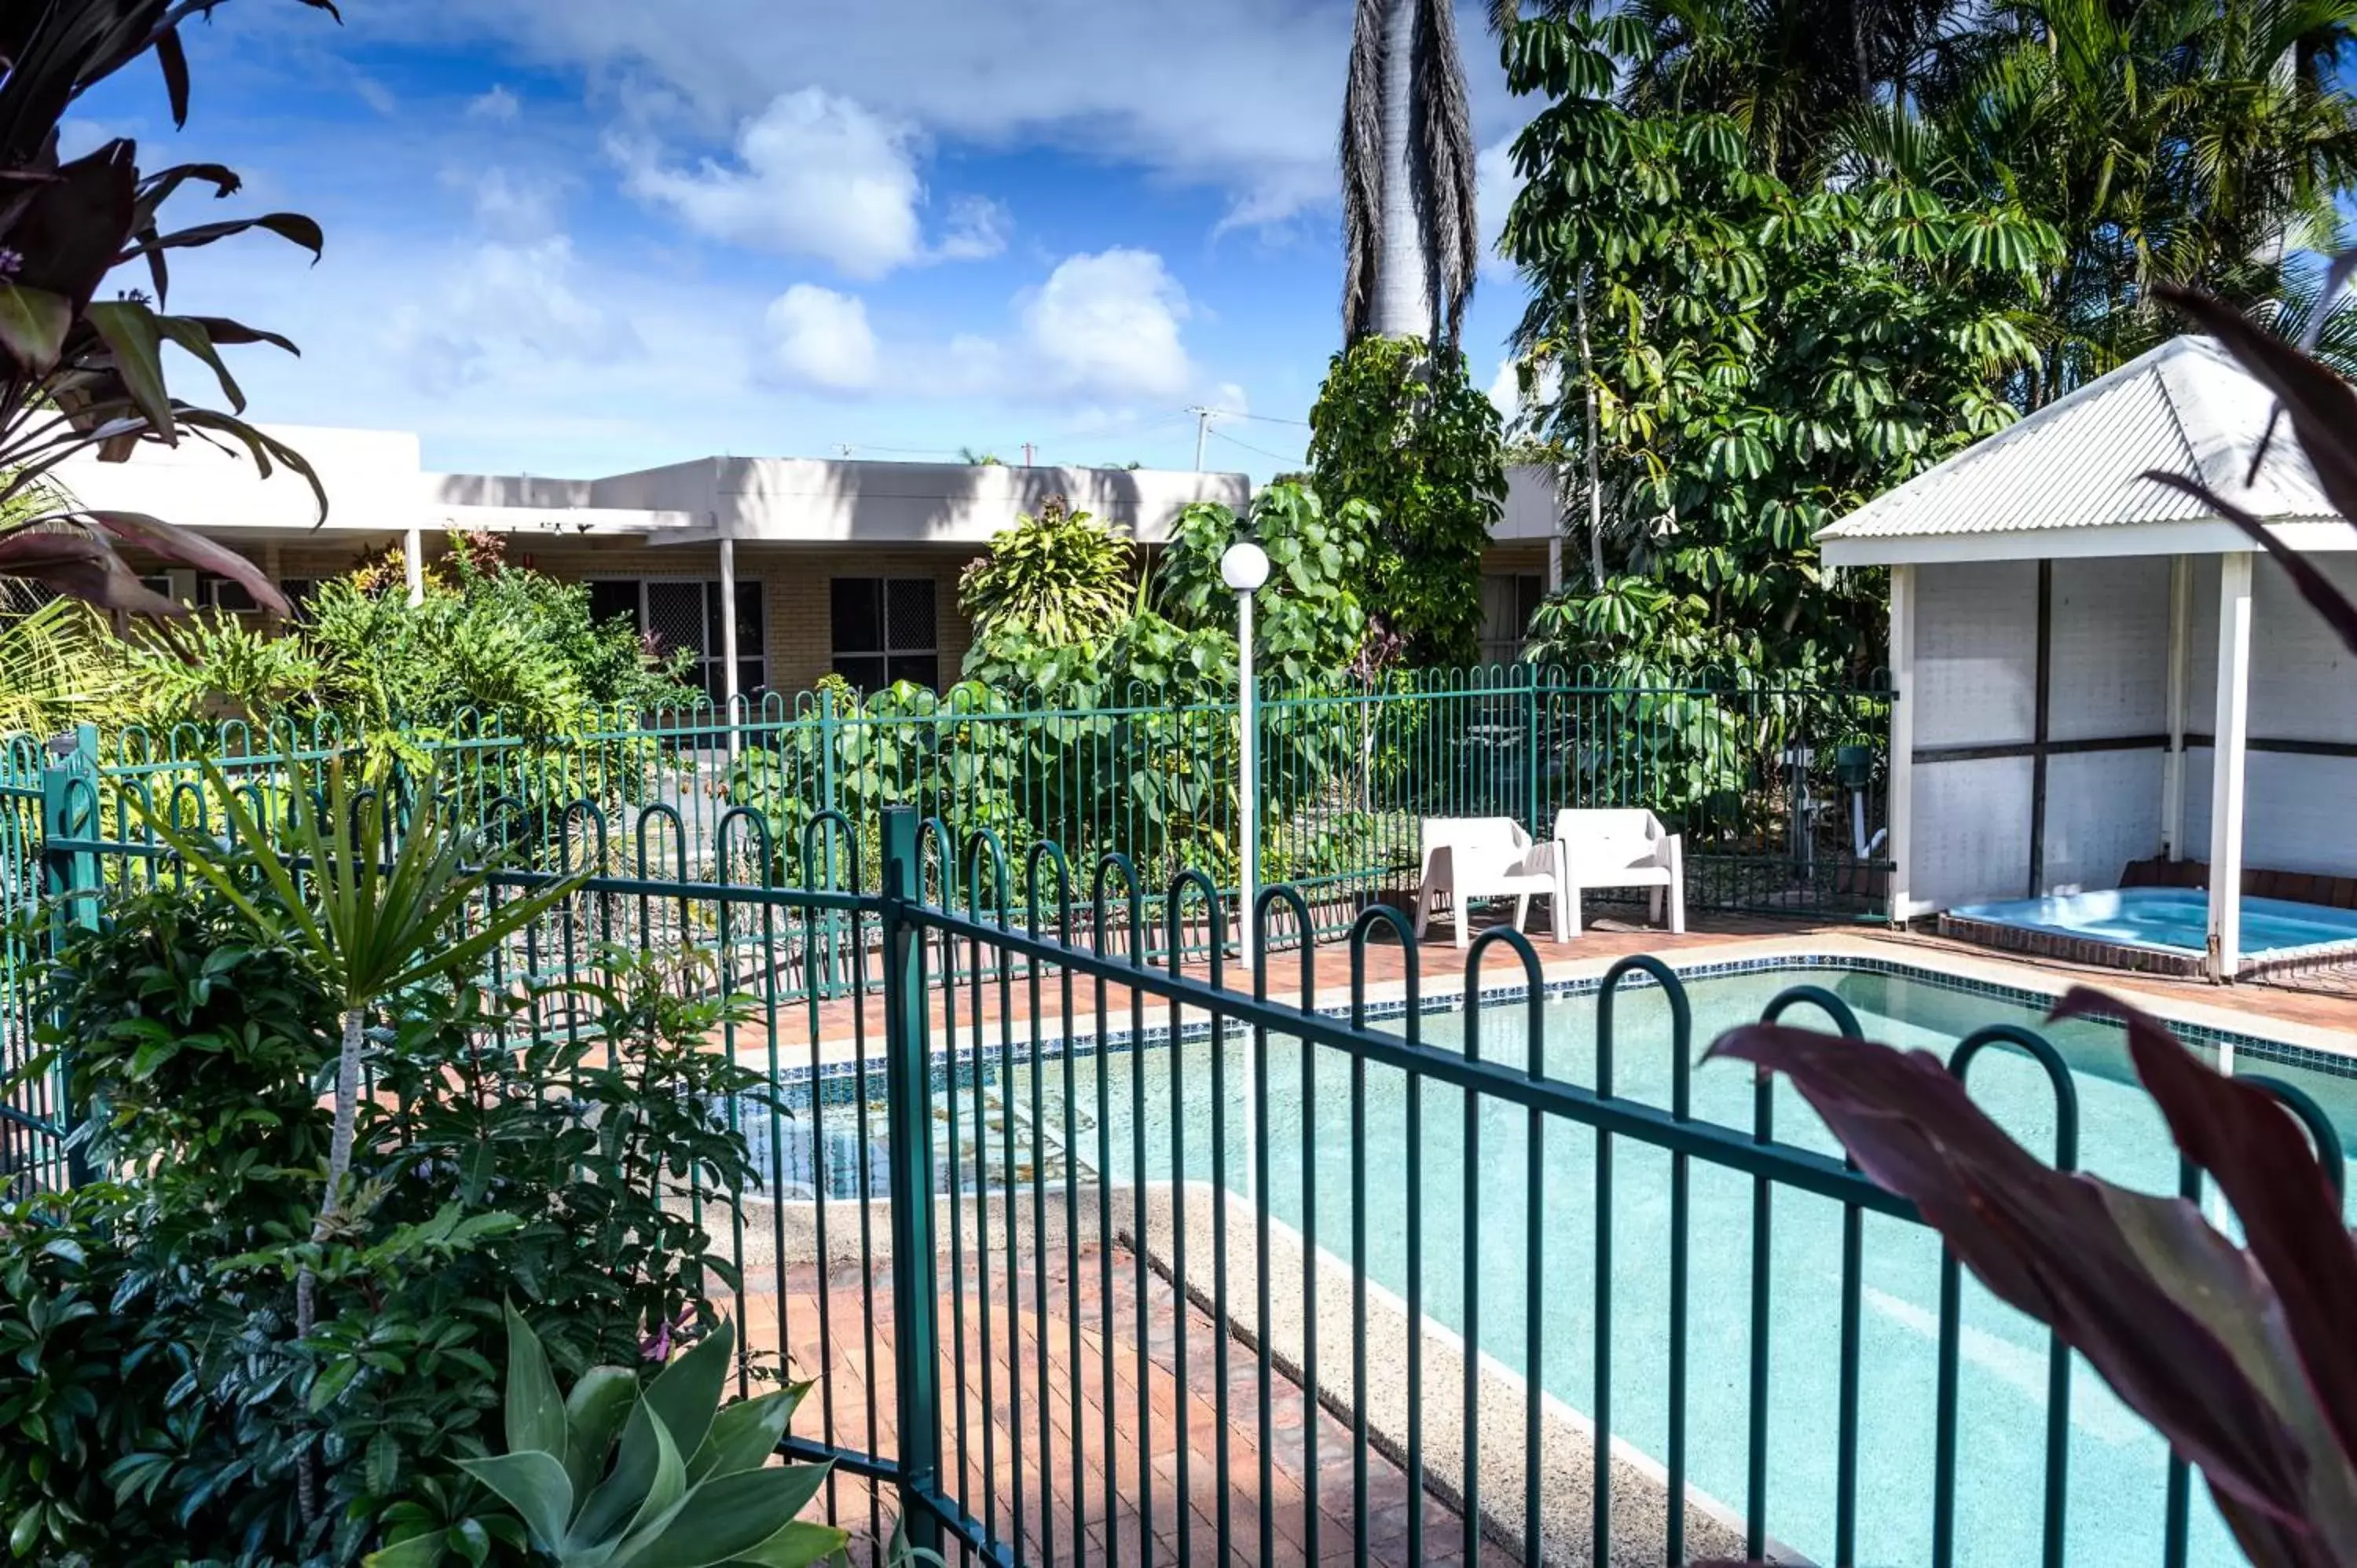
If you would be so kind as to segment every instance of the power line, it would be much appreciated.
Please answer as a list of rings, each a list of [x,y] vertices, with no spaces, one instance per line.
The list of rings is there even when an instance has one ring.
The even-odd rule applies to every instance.
[[[1228,443],[1283,463],[1295,464],[1302,460],[1299,455],[1290,455],[1275,452],[1242,440],[1218,429],[1211,429],[1210,434]]]

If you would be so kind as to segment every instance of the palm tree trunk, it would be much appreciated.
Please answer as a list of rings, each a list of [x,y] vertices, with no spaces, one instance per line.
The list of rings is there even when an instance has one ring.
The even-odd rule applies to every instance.
[[[1584,442],[1587,472],[1589,564],[1593,585],[1600,590],[1606,579],[1603,549],[1603,528],[1599,477],[1599,413],[1595,384],[1587,309],[1587,278],[1584,275],[1575,296],[1576,325],[1580,355],[1585,421]]]
[[[1381,89],[1382,170],[1378,275],[1373,287],[1372,329],[1389,338],[1426,338],[1432,332],[1433,310],[1426,273],[1426,248],[1410,177],[1414,35],[1417,0],[1384,0]]]

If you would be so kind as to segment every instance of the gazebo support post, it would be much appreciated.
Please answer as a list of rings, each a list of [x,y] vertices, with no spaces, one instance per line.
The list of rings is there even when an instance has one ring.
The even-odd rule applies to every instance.
[[[1914,687],[1917,567],[1900,563],[1890,567],[1889,645],[1892,691],[1885,808],[1889,854],[1893,867],[1889,879],[1887,916],[1895,926],[1910,918],[1912,780],[1915,720]]]
[[[2167,684],[2168,697],[2169,750],[2164,760],[2162,817],[2164,858],[2174,863],[2185,860],[2186,739],[2190,682],[2192,582],[2191,557],[2180,554],[2171,557]]]
[[[2207,954],[2210,978],[2216,983],[2231,983],[2239,970],[2252,610],[2253,556],[2247,550],[2222,554],[2219,612],[2219,646],[2211,822]]]

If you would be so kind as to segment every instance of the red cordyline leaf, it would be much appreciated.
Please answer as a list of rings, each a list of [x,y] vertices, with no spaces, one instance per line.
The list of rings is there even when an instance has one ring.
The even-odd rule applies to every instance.
[[[2180,1199],[2155,1197],[2048,1167],[1994,1124],[1937,1058],[1772,1025],[1734,1030],[1712,1050],[1787,1074],[1868,1176],[1914,1203],[1966,1266],[2003,1300],[2051,1326],[2202,1472],[2246,1552],[2264,1568],[2313,1568],[2357,1559],[2357,1481],[2306,1374],[2283,1305],[2261,1262],[2231,1244]],[[2297,1204],[2323,1186],[2296,1124],[2261,1091],[2218,1078],[2151,1026],[2138,1056],[2139,1068],[2168,1084],[2165,1112],[2219,1085],[2261,1102],[2238,1102],[2233,1126],[2245,1137],[2256,1127],[2308,1163]],[[2309,1220],[2271,1222],[2312,1243],[2317,1227]],[[2351,1248],[2334,1220],[2330,1245]],[[2246,1190],[2281,1172],[2238,1181]]]
[[[291,613],[290,607],[262,569],[241,554],[200,534],[143,513],[111,510],[85,510],[70,514],[95,525],[104,534],[159,557],[236,581],[251,594],[258,605],[283,618]]]
[[[2251,1255],[2275,1291],[2317,1399],[2343,1452],[2357,1456],[2357,1338],[2348,1332],[2348,1315],[2357,1299],[2357,1250],[2342,1219],[2341,1205],[2300,1129],[2279,1101],[2263,1089],[2214,1073],[2182,1047],[2158,1021],[2129,1004],[2090,987],[2073,987],[2055,1008],[2054,1018],[2106,1017],[2122,1021],[2140,1079],[2162,1112],[2182,1153],[2214,1178],[2241,1222]]]

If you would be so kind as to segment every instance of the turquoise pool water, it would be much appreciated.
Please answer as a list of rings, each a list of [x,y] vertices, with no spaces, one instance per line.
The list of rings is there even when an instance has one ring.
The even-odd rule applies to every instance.
[[[1324,1049],[1306,1087],[1297,1044],[1270,1041],[1265,1102],[1254,1104],[1251,1042],[1200,1041],[1111,1056],[1105,1126],[1096,1127],[1095,1061],[1071,1063],[1078,1155],[1119,1181],[1134,1173],[1133,1136],[1144,1133],[1149,1179],[1168,1178],[1175,1132],[1188,1177],[1211,1179],[1222,1155],[1211,1139],[1215,1078],[1225,1090],[1224,1180],[1243,1188],[1254,1123],[1272,1141],[1268,1197],[1274,1215],[1347,1259],[1354,1165],[1365,1178],[1371,1276],[1405,1295],[1409,1221],[1407,1094],[1403,1074],[1370,1068],[1363,1130],[1353,1139],[1346,1058]],[[1938,1249],[1921,1228],[1870,1216],[1865,1222],[1859,1561],[1916,1564],[1930,1560]],[[1841,1210],[1830,1202],[1780,1189],[1771,1223],[1771,1351],[1766,1517],[1772,1535],[1830,1562],[1834,1530]],[[1523,1371],[1528,1119],[1519,1107],[1486,1103],[1478,1113],[1477,1233],[1467,1248],[1465,1103],[1452,1089],[1421,1087],[1420,1185],[1425,1310],[1462,1333],[1465,1278],[1479,1271],[1480,1349]],[[2045,1335],[1966,1279],[1962,1338],[1958,1561],[2003,1568],[2037,1561],[2044,1512]],[[1752,1201],[1749,1179],[1695,1162],[1692,1168],[1689,1466],[1692,1482],[1740,1513],[1746,1503]],[[1622,1438],[1659,1456],[1667,1437],[1669,1157],[1622,1137],[1614,1146],[1611,1375],[1614,1426]],[[2070,1562],[2092,1568],[2157,1564],[2162,1556],[2164,1445],[2082,1365],[2072,1380],[2067,1523]],[[1541,1149],[1542,1383],[1577,1409],[1594,1408],[1595,1135],[1551,1121]],[[1897,975],[1816,971],[1748,974],[1693,983],[1696,1050],[1798,981],[1826,985],[1855,1008],[1871,1037],[1938,1050],[1989,1022],[2040,1023],[2034,1010]],[[2177,1164],[2163,1124],[2130,1076],[2117,1030],[2077,1023],[2048,1031],[2073,1069],[2082,1107],[2082,1166],[2133,1187],[2173,1191]],[[1622,995],[1614,1069],[1618,1093],[1667,1107],[1671,1073],[1666,1003],[1651,988]],[[2032,1149],[2050,1149],[2055,1115],[2043,1073],[2021,1056],[1998,1051],[1974,1067],[1975,1097]],[[1545,1071],[1592,1085],[1596,1065],[1593,997],[1544,1004]],[[1752,1084],[1739,1067],[1709,1063],[1693,1074],[1695,1115],[1749,1129]],[[2357,1137],[2357,1081],[2269,1061],[2265,1069],[2311,1091],[2348,1136]],[[1482,1054],[1523,1065],[1523,1012],[1517,1003],[1484,1014]],[[1830,1153],[1835,1147],[1805,1106],[1780,1082],[1775,1114],[1780,1138]],[[2192,1563],[2240,1561],[2197,1484]],[[1421,1018],[1426,1041],[1462,1048],[1461,1015]],[[1048,1063],[1040,1087],[1051,1123],[1060,1120],[1066,1066]],[[1318,1212],[1304,1215],[1302,1174],[1315,1162]],[[1028,1069],[1003,1086],[1013,1103],[1029,1103]],[[1432,1387],[1426,1398],[1455,1403],[1461,1389]]]
[[[2063,935],[2200,955],[2207,947],[2207,894],[2198,890],[2145,887],[2092,892],[1961,907],[1951,912],[1964,918]],[[2357,942],[2357,911],[2270,898],[2246,897],[2242,902],[2242,947],[2245,957],[2281,957],[2315,948]]]

